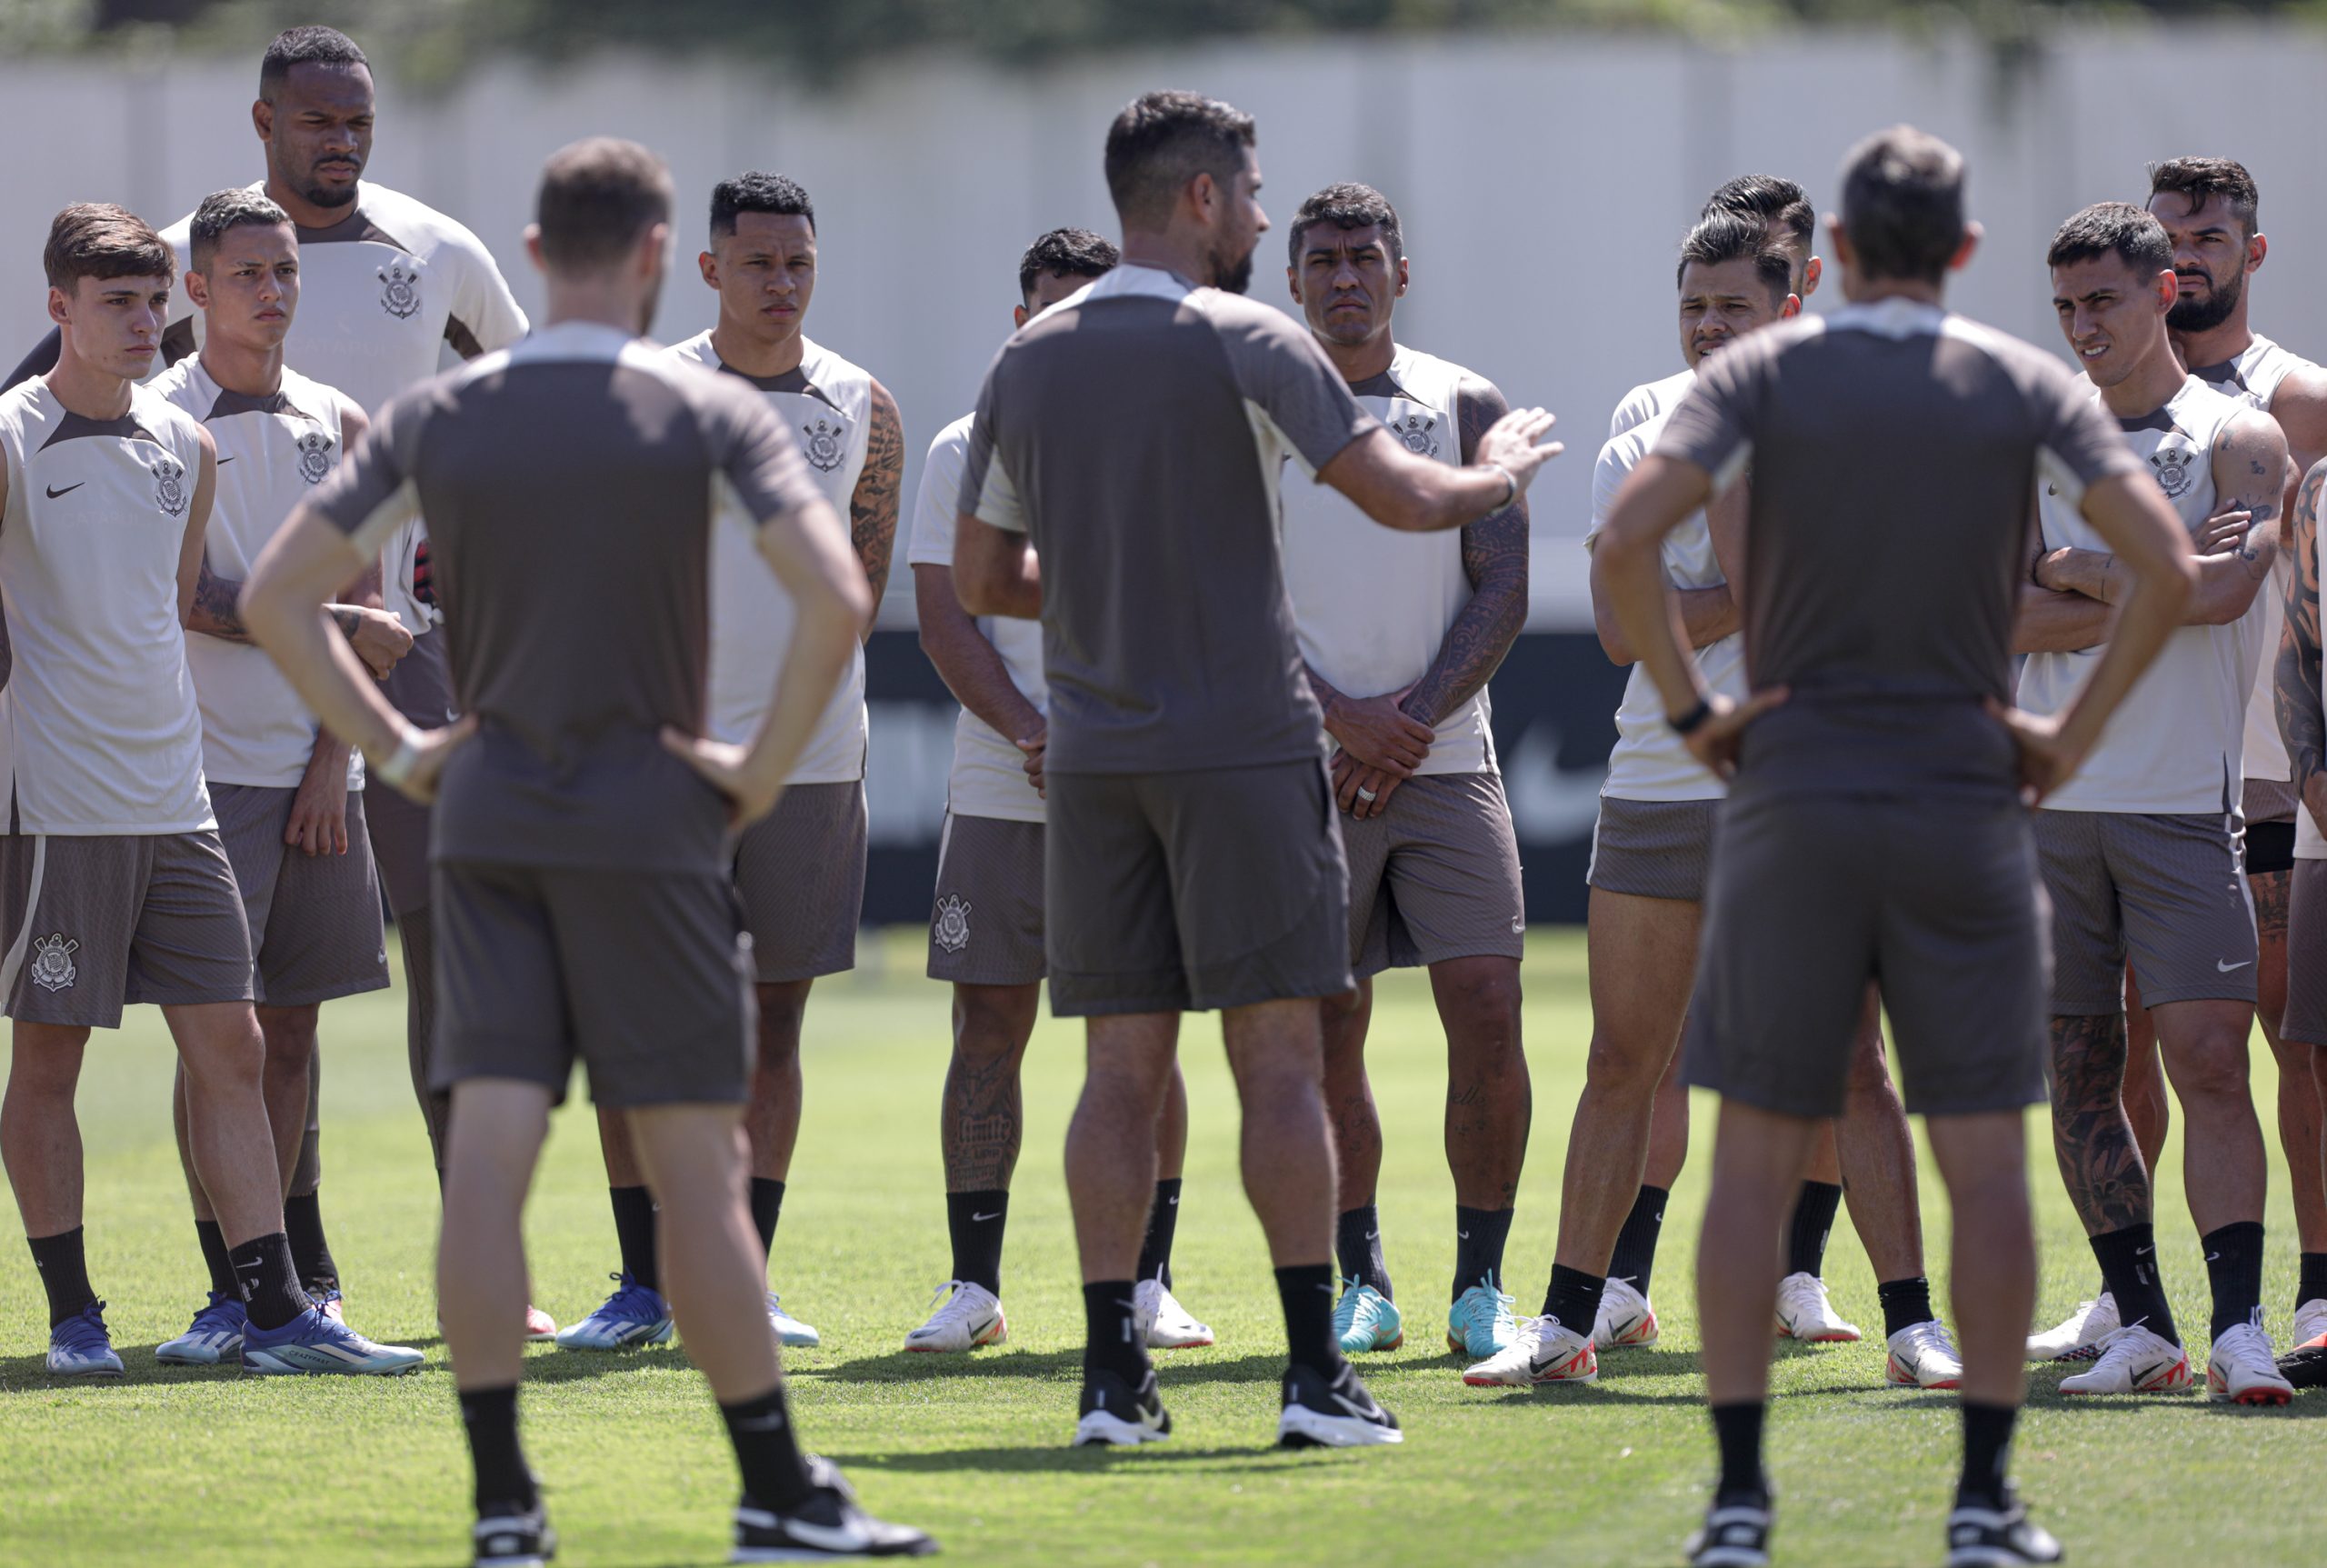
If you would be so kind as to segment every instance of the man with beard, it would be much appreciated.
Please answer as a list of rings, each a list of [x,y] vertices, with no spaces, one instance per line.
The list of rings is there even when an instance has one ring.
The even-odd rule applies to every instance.
[[[1307,689],[1283,582],[1276,489],[1286,455],[1393,527],[1453,530],[1513,504],[1552,450],[1534,444],[1551,421],[1540,409],[1513,414],[1481,434],[1473,464],[1458,467],[1410,454],[1360,406],[1309,334],[1280,313],[1240,298],[1263,231],[1253,120],[1230,105],[1165,91],[1130,104],[1109,129],[1104,168],[1124,229],[1122,266],[1022,328],[989,370],[971,434],[957,522],[954,574],[965,611],[1043,619],[1048,689],[1046,953],[1054,1012],[1088,1017],[1087,1081],[1070,1130],[1066,1165],[1083,1267],[1087,1336],[1077,1443],[1131,1444],[1165,1438],[1170,1423],[1134,1325],[1134,1270],[1154,1187],[1154,1134],[1183,1012],[1218,1009],[1243,1110],[1243,1173],[1275,1265],[1292,1363],[1281,1386],[1280,1442],[1291,1445],[1393,1443],[1403,1436],[1343,1358],[1333,1332],[1334,1157],[1322,1093],[1320,999],[1350,990],[1345,874],[1314,700]]]
[[[465,360],[509,345],[525,334],[526,322],[486,247],[462,225],[408,196],[362,178],[371,153],[375,117],[375,87],[362,49],[328,26],[296,26],[279,35],[264,54],[251,124],[265,149],[266,177],[253,187],[287,212],[295,226],[303,285],[296,355],[302,371],[375,413],[393,395],[435,373],[446,351]],[[441,1177],[446,1100],[427,1091],[426,1054],[434,1011],[426,811],[388,790],[371,796],[366,824],[383,885],[401,933],[407,992],[407,1042],[411,1070]],[[396,615],[414,640],[383,687],[401,713],[423,727],[444,723],[452,706],[444,639],[434,631],[437,620],[424,521],[415,516],[385,544],[383,607]],[[338,1271],[325,1233],[316,1191],[321,1178],[315,1067],[311,1067],[308,1131],[285,1212],[305,1287],[335,1314],[341,1311]],[[197,352],[203,334],[202,315],[183,291],[174,295],[161,356],[171,364]],[[269,1044],[317,1061],[312,1033],[293,1042],[284,1033],[302,1024],[276,1017]],[[189,270],[192,214],[163,232],[182,271]],[[15,379],[45,371],[55,356],[54,334],[18,370]],[[545,1341],[557,1326],[536,1309],[527,1307],[527,1336]],[[197,1184],[192,1183],[198,1224],[212,1219]]]
[[[2192,1379],[2160,1278],[2148,1175],[2122,1105],[2123,974],[2130,956],[2152,1009],[2161,1051],[2186,1108],[2190,1209],[2202,1233],[2213,1298],[2208,1383],[2212,1397],[2249,1404],[2283,1403],[2289,1396],[2260,1322],[2266,1155],[2248,1087],[2246,1053],[2254,1016],[2256,928],[2240,866],[2237,779],[2284,489],[2286,444],[2272,420],[2190,375],[2173,355],[2164,323],[2174,299],[2173,249],[2154,216],[2122,203],[2104,203],[2074,215],[2056,232],[2047,257],[2060,324],[2097,400],[2116,418],[2201,554],[2199,586],[2172,639],[2074,779],[2050,795],[2035,820],[2035,838],[2052,910],[2052,1100],[2056,1154],[2122,1326],[2103,1341],[2094,1366],[2061,1383],[2063,1393],[2179,1393]],[[2052,493],[2038,494],[2040,535],[2015,625],[2022,707],[2039,715],[2062,714],[2092,670],[2124,579],[2105,543]]]
[[[1404,1333],[1384,1257],[1375,1203],[1383,1135],[1363,1061],[1375,974],[1392,965],[1426,965],[1447,1043],[1444,1146],[1455,1189],[1455,1257],[1446,1343],[1474,1362],[1505,1350],[1517,1331],[1500,1278],[1532,1113],[1520,1024],[1524,916],[1517,844],[1493,745],[1486,684],[1525,621],[1529,524],[1523,501],[1452,534],[1409,536],[1373,527],[1346,498],[1321,486],[1297,484],[1284,493],[1284,572],[1307,680],[1323,711],[1349,871],[1350,934],[1357,988],[1325,1005],[1325,1095],[1335,1130],[1340,1180],[1336,1249],[1343,1284],[1334,1320],[1343,1353],[1395,1349]],[[1509,408],[1499,388],[1470,371],[1396,341],[1393,314],[1410,280],[1397,212],[1381,193],[1363,185],[1332,185],[1307,198],[1292,224],[1287,279],[1312,334],[1360,402],[1412,453],[1455,465],[1471,458],[1480,434]]]
[[[524,1205],[549,1121],[581,1058],[598,1104],[620,1106],[665,1216],[662,1243],[689,1350],[720,1404],[744,1483],[734,1519],[736,1562],[919,1554],[934,1548],[921,1533],[870,1519],[831,1465],[801,1451],[764,1310],[764,1266],[744,1199],[742,1114],[754,1050],[748,950],[731,888],[731,829],[766,815],[854,651],[872,599],[830,505],[810,480],[796,441],[747,385],[674,361],[640,339],[654,316],[670,248],[672,182],[660,160],[636,144],[600,138],[563,147],[545,165],[527,246],[544,275],[549,325],[523,344],[391,399],[355,453],[267,546],[243,596],[252,633],[328,727],[359,747],[383,783],[441,803],[433,824],[444,1015],[434,1080],[455,1096],[437,1287],[474,1466],[474,1559],[482,1566],[545,1563],[556,1549],[518,1433]],[[424,506],[441,546],[456,685],[469,717],[424,732],[394,714],[318,612],[335,586]],[[745,746],[704,738],[709,578],[719,510],[732,500],[754,518],[759,554],[792,595],[795,618],[764,721]]]

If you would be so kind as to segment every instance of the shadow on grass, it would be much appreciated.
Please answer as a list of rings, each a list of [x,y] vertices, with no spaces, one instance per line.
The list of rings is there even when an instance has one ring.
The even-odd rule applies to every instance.
[[[828,1453],[824,1455],[846,1471],[875,1471],[933,1473],[968,1471],[1099,1475],[1116,1469],[1166,1465],[1180,1473],[1245,1473],[1259,1470],[1283,1471],[1345,1458],[1354,1459],[1372,1451],[1287,1451],[1271,1443],[1247,1446],[1181,1447],[1170,1441],[1133,1449],[1037,1445],[959,1449],[921,1453]]]
[[[787,1376],[813,1382],[908,1383],[980,1377],[1053,1377],[1079,1373],[1083,1363],[1082,1350],[1016,1351],[1004,1349],[962,1355],[902,1352],[866,1356],[824,1367],[786,1366]],[[1271,1352],[1233,1359],[1156,1357],[1153,1359],[1166,1393],[1175,1385],[1211,1383],[1275,1383],[1284,1373],[1284,1355]]]

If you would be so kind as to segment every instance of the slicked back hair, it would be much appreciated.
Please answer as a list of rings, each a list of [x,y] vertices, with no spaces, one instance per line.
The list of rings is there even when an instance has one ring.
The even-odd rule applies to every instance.
[[[748,213],[804,216],[813,235],[816,227],[814,204],[804,187],[785,175],[754,171],[719,183],[713,190],[708,230],[713,243],[736,233],[738,215]]]
[[[168,245],[141,218],[116,205],[84,203],[66,206],[54,218],[43,255],[45,277],[51,286],[72,292],[81,278],[106,279],[154,276],[175,280],[175,257]]]
[[[2048,267],[2057,267],[2113,253],[2137,274],[2152,278],[2172,266],[2173,248],[2161,222],[2145,210],[2122,202],[2104,202],[2085,207],[2063,222],[2052,239],[2046,257]]]
[[[2250,172],[2240,163],[2224,157],[2184,156],[2152,165],[2150,169],[2152,195],[2171,192],[2184,196],[2192,209],[2220,196],[2243,225],[2245,236],[2251,239],[2258,230],[2259,190]]]
[[[1936,284],[1943,278],[1967,232],[1964,201],[1964,163],[1960,154],[1943,140],[1903,124],[1872,135],[1853,148],[1843,171],[1842,222],[1863,276]]]
[[[1086,229],[1064,227],[1049,231],[1038,237],[1022,255],[1018,270],[1022,304],[1031,301],[1037,280],[1045,275],[1054,275],[1094,279],[1113,270],[1120,262],[1120,250],[1104,237]]]
[[[237,186],[212,194],[200,203],[191,219],[189,234],[189,270],[206,274],[223,236],[235,228],[254,225],[269,226],[292,225],[292,220],[285,210],[261,191]]]
[[[536,218],[544,259],[561,272],[586,273],[620,264],[649,227],[672,218],[674,190],[668,169],[658,156],[635,142],[608,137],[594,137],[573,143],[553,154],[545,164],[537,195]]]
[[[1303,202],[1291,224],[1288,243],[1289,263],[1297,270],[1300,265],[1303,242],[1307,230],[1323,222],[1344,231],[1367,226],[1379,226],[1393,263],[1403,258],[1403,235],[1399,218],[1393,205],[1376,189],[1359,183],[1339,183],[1315,192]]]
[[[1210,174],[1217,184],[1227,187],[1240,168],[1244,151],[1257,145],[1253,117],[1221,101],[1182,91],[1158,91],[1141,95],[1117,115],[1107,135],[1103,167],[1113,202],[1125,226],[1154,228],[1165,223],[1181,191],[1199,174]]]
[[[368,71],[368,62],[362,50],[344,34],[327,26],[305,25],[285,30],[273,40],[262,58],[259,97],[271,105],[294,67],[301,64],[363,67]]]
[[[1772,228],[1781,230],[1804,248],[1805,255],[1814,242],[1817,213],[1799,183],[1780,176],[1747,174],[1726,182],[1709,196],[1699,216],[1708,217],[1718,212],[1730,212],[1756,218]]]
[[[1769,291],[1773,304],[1782,307],[1793,286],[1793,259],[1772,238],[1768,225],[1758,216],[1728,209],[1715,209],[1701,218],[1682,242],[1676,269],[1676,287],[1691,265],[1715,265],[1743,259],[1753,261],[1756,276]]]

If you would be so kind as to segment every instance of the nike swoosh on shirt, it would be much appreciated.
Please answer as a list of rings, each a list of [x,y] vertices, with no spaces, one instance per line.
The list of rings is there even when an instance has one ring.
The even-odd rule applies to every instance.
[[[61,489],[54,487],[45,487],[45,494],[48,499],[56,499],[83,486],[86,481],[65,486]]]
[[[2219,973],[2227,974],[2247,966],[2255,961],[2242,961],[2238,964],[2228,964],[2217,960],[2217,969]]]

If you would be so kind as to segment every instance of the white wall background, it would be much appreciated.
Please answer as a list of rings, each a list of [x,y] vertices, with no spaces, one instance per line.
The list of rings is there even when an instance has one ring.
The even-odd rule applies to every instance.
[[[2041,255],[2054,224],[2087,201],[2142,198],[2147,161],[2193,152],[2236,155],[2257,174],[2272,258],[2256,285],[2256,325],[2301,352],[2327,359],[2327,291],[2300,283],[2327,266],[2326,34],[2286,25],[2077,30],[2009,62],[1969,37],[1913,40],[1877,32],[1773,35],[1726,52],[1663,39],[1574,36],[1223,45],[1013,73],[939,59],[884,66],[840,95],[815,95],[723,63],[605,58],[571,68],[489,64],[445,99],[417,100],[385,78],[372,175],[453,213],[494,247],[529,310],[540,300],[517,244],[541,158],[572,137],[600,132],[637,137],[670,158],[682,195],[685,252],[696,249],[710,185],[746,166],[782,169],[805,183],[818,204],[824,264],[810,332],[874,371],[901,401],[914,461],[934,431],[966,407],[1015,300],[1014,259],[1035,232],[1066,223],[1112,231],[1098,155],[1110,115],[1137,91],[1172,85],[1223,95],[1259,116],[1266,205],[1281,223],[1312,188],[1351,177],[1377,185],[1401,207],[1415,266],[1400,335],[1489,375],[1514,399],[1553,407],[1572,450],[1536,485],[1538,622],[1576,622],[1591,465],[1611,407],[1630,385],[1678,368],[1670,256],[1708,188],[1741,171],[1786,173],[1829,204],[1840,155],[1861,133],[1904,118],[1954,140],[1972,162],[1972,201],[1989,237],[1954,296],[1965,312],[2056,347]],[[248,117],[255,60],[0,60],[11,142],[0,175],[0,359],[44,330],[38,253],[49,215],[70,200],[116,200],[165,225],[208,192],[262,172]],[[674,340],[711,324],[714,300],[687,268],[673,280],[658,330]],[[1255,293],[1283,301],[1281,232],[1265,239]]]

